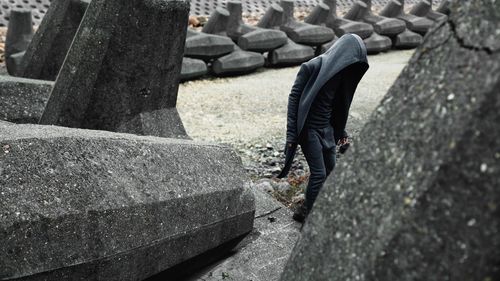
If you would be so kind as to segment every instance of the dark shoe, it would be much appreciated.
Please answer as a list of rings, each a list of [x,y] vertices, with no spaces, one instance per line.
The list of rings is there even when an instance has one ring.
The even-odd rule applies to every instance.
[[[304,222],[308,214],[307,208],[306,208],[305,204],[302,204],[298,206],[297,207],[295,211],[294,210],[293,219],[296,221],[302,223]]]

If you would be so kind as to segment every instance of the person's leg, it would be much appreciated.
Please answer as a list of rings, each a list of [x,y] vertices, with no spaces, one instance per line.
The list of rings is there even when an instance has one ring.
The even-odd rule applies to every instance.
[[[326,173],[326,177],[328,177],[334,169],[335,168],[336,160],[336,150],[335,146],[332,148],[323,150],[323,157],[325,165]]]
[[[323,155],[323,146],[320,139],[321,137],[316,131],[312,130],[308,134],[308,139],[301,145],[302,149],[310,170],[310,176],[305,195],[305,205],[308,212],[311,210],[315,200],[322,186],[326,179],[327,171]],[[332,161],[328,160],[329,165],[331,166],[331,162]]]

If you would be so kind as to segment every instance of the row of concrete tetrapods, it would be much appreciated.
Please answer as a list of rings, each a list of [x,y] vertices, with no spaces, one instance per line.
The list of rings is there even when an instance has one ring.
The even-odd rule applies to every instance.
[[[337,15],[336,0],[322,0],[302,23],[294,19],[294,1],[284,0],[271,6],[256,26],[245,24],[242,19],[242,5],[240,0],[232,0],[227,3],[226,8],[219,7],[213,13],[201,32],[188,30],[181,74],[181,81],[199,78],[209,73],[218,76],[238,75],[251,72],[263,66],[277,67],[295,65],[302,63],[323,52],[331,46],[340,35],[353,32],[363,38],[369,53],[376,53],[386,51],[392,48],[414,48],[422,42],[422,37],[435,22],[445,20],[449,1],[442,1],[437,11],[432,11],[432,0],[423,0],[413,6],[409,14],[404,12],[404,0],[392,0],[382,10],[378,16],[373,13],[371,0],[363,0],[355,3],[343,18]],[[30,10],[13,9],[11,16],[6,43],[6,61],[8,70],[11,75],[38,79],[55,80],[57,74],[88,4],[89,0],[72,1],[64,18],[53,17],[54,12],[48,11],[46,18],[40,26],[40,36],[60,23],[67,28],[45,40],[54,40],[42,54],[40,43],[48,44],[37,38],[30,44],[34,35]],[[40,60],[39,56],[47,56],[46,66],[52,69],[39,70],[34,69]]]

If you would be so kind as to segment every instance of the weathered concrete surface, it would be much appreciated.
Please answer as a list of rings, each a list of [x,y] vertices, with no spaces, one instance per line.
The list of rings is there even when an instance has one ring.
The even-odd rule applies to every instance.
[[[0,76],[0,119],[11,122],[18,123],[32,123],[37,124],[42,114],[54,83],[49,81],[27,79],[8,76]]]
[[[4,280],[140,280],[252,231],[255,207],[253,196],[248,186],[240,159],[228,147],[179,140],[49,126],[31,125],[11,125],[0,121],[0,242],[0,276]]]
[[[73,127],[123,132],[138,134],[152,134],[157,136],[170,137],[176,136],[177,132],[169,132],[169,127],[178,125],[166,123],[171,119],[178,119],[178,115],[167,119],[161,119],[168,114],[176,114],[175,108],[187,26],[189,3],[184,0],[161,1],[141,0],[122,1],[118,0],[93,0],[90,4],[69,51],[41,119],[39,123]],[[148,120],[155,124],[141,124],[140,120],[142,115],[157,116]],[[155,132],[144,131],[146,127],[161,128]]]
[[[470,1],[466,3],[457,0],[452,2],[450,19],[431,31],[426,39],[363,130],[355,148],[338,167],[336,175],[329,178],[304,228],[303,233],[282,276],[283,280],[500,280],[500,191],[498,187],[500,183],[500,142],[498,127],[500,120],[500,98],[498,91],[500,84],[500,41],[496,33],[500,26],[500,7],[492,1]]]
[[[278,281],[286,263],[298,238],[301,225],[292,219],[292,212],[282,204],[278,202],[270,195],[260,190],[253,189],[256,204],[255,223],[253,232],[239,244],[246,245],[233,255],[226,259],[183,281],[190,281],[194,280],[205,281],[233,280],[242,281]]]
[[[27,78],[55,81],[58,73],[60,69],[83,17],[90,0],[53,0],[45,16],[27,49],[18,74],[19,76]]]

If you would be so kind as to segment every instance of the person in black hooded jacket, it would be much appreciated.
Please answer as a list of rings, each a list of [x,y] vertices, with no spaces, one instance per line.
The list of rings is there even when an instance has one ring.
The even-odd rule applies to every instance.
[[[335,166],[336,144],[344,145],[347,141],[347,134],[345,130],[349,110],[353,96],[359,82],[368,69],[368,65],[366,48],[361,38],[354,34],[347,34],[340,37],[327,52],[301,65],[289,97],[288,106],[285,156],[285,166],[278,177],[283,178],[288,174],[298,145],[301,147],[310,169],[310,176],[306,191],[305,202],[294,212],[294,219],[303,222],[313,206],[315,200],[328,175],[332,172]]]

